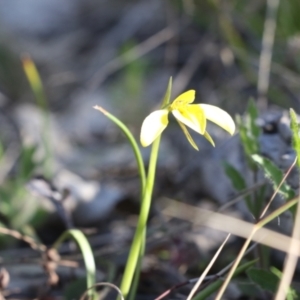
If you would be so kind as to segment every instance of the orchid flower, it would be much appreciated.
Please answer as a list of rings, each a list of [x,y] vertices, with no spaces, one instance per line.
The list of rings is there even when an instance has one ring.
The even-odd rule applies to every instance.
[[[187,126],[203,136],[214,146],[215,145],[213,140],[206,130],[206,126],[207,120],[213,122],[228,132],[233,136],[235,129],[235,123],[229,114],[216,106],[205,104],[193,104],[195,97],[195,90],[190,90],[183,93],[176,98],[173,102],[162,109],[153,112],[145,118],[142,125],[140,139],[142,146],[147,147],[161,134],[168,124],[168,116],[171,111],[178,122],[190,144],[198,151],[198,148],[186,127]]]

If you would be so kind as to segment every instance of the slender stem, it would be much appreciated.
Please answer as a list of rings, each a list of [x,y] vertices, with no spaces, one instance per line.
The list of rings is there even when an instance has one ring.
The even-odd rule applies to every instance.
[[[143,244],[144,238],[146,234],[146,226],[150,209],[153,190],[157,160],[160,141],[161,135],[153,143],[150,157],[148,173],[147,180],[146,178],[145,192],[143,196],[142,205],[140,213],[137,227],[132,244],[127,262],[121,285],[121,290],[126,300],[132,283],[132,281],[137,264],[141,249],[141,245]]]
[[[100,111],[118,126],[126,136],[130,143],[134,153],[137,162],[141,184],[141,212],[138,225],[129,255],[121,285],[121,289],[124,296],[126,297],[131,288],[131,294],[127,297],[134,299],[139,279],[139,275],[143,256],[144,256],[146,237],[146,225],[148,217],[155,175],[155,171],[158,152],[160,137],[156,143],[156,147],[154,142],[152,149],[149,166],[150,181],[152,180],[152,183],[147,179],[143,159],[138,144],[127,126],[117,118],[98,105],[94,107],[94,108]],[[143,215],[145,220],[141,220],[142,211]],[[147,188],[151,190],[150,192],[146,193]],[[156,151],[156,155],[152,153]]]
[[[134,300],[136,295],[138,285],[140,277],[141,269],[142,265],[142,261],[145,253],[146,239],[146,230],[144,230],[143,238],[141,244],[140,252],[133,280],[132,286],[129,293],[128,300]]]
[[[94,106],[95,109],[100,111],[101,112],[118,126],[122,131],[125,135],[129,141],[133,150],[138,167],[139,174],[141,182],[141,195],[143,196],[146,183],[146,174],[143,159],[138,145],[135,139],[130,131],[126,125],[113,115],[111,114],[103,108],[99,106]]]

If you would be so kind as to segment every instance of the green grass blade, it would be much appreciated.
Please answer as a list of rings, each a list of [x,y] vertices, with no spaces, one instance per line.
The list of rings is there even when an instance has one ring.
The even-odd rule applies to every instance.
[[[50,118],[48,105],[46,96],[45,96],[43,84],[38,71],[34,63],[28,54],[22,57],[22,62],[24,71],[33,93],[35,97],[36,103],[43,113],[43,120],[42,137],[43,145],[45,150],[44,167],[44,173],[45,177],[51,178],[52,174],[53,156],[51,145],[50,128]]]
[[[37,69],[34,63],[30,57],[29,55],[24,55],[22,58],[23,68],[29,83],[34,94],[36,98],[37,105],[43,110],[48,110],[48,107],[46,97],[44,91],[43,85]]]
[[[252,282],[259,286],[262,290],[266,290],[275,294],[276,291],[279,283],[279,278],[274,274],[268,270],[263,269],[259,268],[250,268],[252,269],[246,271],[247,275]]]
[[[69,238],[73,239],[78,245],[82,254],[87,274],[87,288],[91,287],[95,284],[96,280],[96,268],[95,264],[94,257],[91,247],[86,237],[82,232],[82,231],[76,229],[72,229],[64,232],[55,243],[54,242],[53,248],[57,249],[61,244],[64,241]],[[94,294],[95,296],[95,292],[92,288],[89,292],[89,294],[92,298]]]

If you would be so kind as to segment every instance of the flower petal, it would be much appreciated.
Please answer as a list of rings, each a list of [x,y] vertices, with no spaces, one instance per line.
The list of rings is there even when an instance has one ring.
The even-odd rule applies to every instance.
[[[206,104],[197,104],[204,110],[205,116],[208,120],[213,122],[216,124],[221,127],[232,135],[234,134],[235,130],[235,124],[231,116],[226,112],[218,107],[212,105]]]
[[[200,134],[204,134],[205,132],[206,124],[206,120],[204,112],[202,108],[198,105],[188,105],[183,108],[179,110],[172,110],[172,113],[176,119],[183,123],[187,126],[191,128]]]
[[[215,144],[212,138],[208,133],[209,132],[205,131],[204,136],[212,145],[214,148],[215,146]]]
[[[195,98],[195,90],[190,90],[181,94],[173,101],[171,105],[172,109],[179,109],[182,105],[186,105],[193,102]]]
[[[166,127],[168,124],[168,111],[167,109],[163,109],[161,110],[154,111],[154,112],[147,116],[143,122],[141,130],[140,139],[142,146],[145,147],[149,146],[162,132]]]
[[[198,151],[199,151],[199,150],[196,144],[188,131],[185,125],[179,121],[177,119],[178,123],[182,129],[186,137],[192,146],[192,147]]]

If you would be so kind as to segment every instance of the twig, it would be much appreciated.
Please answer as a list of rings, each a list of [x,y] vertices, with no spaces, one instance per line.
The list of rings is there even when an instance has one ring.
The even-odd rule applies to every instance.
[[[107,282],[99,282],[101,283],[97,283],[91,287],[88,288],[80,298],[80,300],[84,300],[89,290],[94,288],[98,286],[107,286],[112,288],[116,290],[119,295],[121,299],[122,300],[124,300],[124,298],[120,289],[115,285],[111,283]]]
[[[91,89],[95,89],[104,82],[107,77],[117,71],[124,67],[133,61],[144,55],[159,46],[173,37],[177,33],[174,29],[175,25],[171,26],[165,28],[138,45],[134,47],[122,55],[110,61],[99,70],[93,77],[88,87]]]
[[[276,29],[276,21],[278,8],[279,4],[279,0],[267,0],[267,8],[262,41],[262,49],[260,55],[259,67],[258,80],[257,90],[258,94],[258,102],[257,100],[258,105],[261,110],[265,110],[267,107],[267,100],[266,96],[268,89],[269,85],[270,71],[272,56],[272,51],[274,42],[274,38]]]
[[[231,206],[244,199],[244,197],[250,194],[260,187],[266,184],[268,182],[266,179],[262,181],[257,183],[246,189],[245,189],[239,193],[236,197],[231,200],[230,200],[219,208],[218,211],[219,212],[225,211],[227,208]]]
[[[70,229],[74,227],[70,214],[67,212],[63,204],[64,201],[69,194],[68,191],[65,194],[60,192],[50,181],[46,179],[42,176],[38,176],[33,178],[28,182],[27,186],[30,191],[36,194],[41,197],[43,197],[49,200],[54,206],[58,214],[62,220],[65,225],[66,229]]]
[[[202,290],[218,279],[225,275],[231,267],[233,265],[234,261],[233,261],[216,274],[207,276],[204,278],[205,284],[202,285],[199,290]],[[164,298],[170,294],[173,291],[186,285],[195,283],[200,280],[198,279],[200,278],[195,278],[188,280],[175,285],[170,288],[153,300],[160,300]],[[253,243],[247,250],[244,255],[245,256],[249,254],[257,245],[257,243]]]
[[[0,227],[0,234],[10,235],[11,236],[15,238],[23,241],[27,243],[33,249],[38,251],[43,252],[46,250],[46,246],[45,245],[36,243],[36,241],[32,238],[28,236],[24,235],[19,232],[18,231],[2,227]]]
[[[228,234],[221,246],[220,246],[218,250],[213,257],[203,273],[202,273],[201,277],[200,277],[195,285],[191,291],[187,299],[187,300],[191,300],[194,295],[201,284],[214,263],[221,252],[225,245],[231,235],[232,234]]]
[[[278,193],[282,185],[283,184],[290,173],[295,165],[297,161],[297,156],[294,161],[291,165],[286,173],[282,179],[280,183],[274,192],[271,198],[265,207],[262,213],[261,214],[259,219],[262,219],[266,213],[269,208],[275,197]]]
[[[178,35],[176,34],[166,42],[164,57],[165,63],[170,69],[170,73],[173,73],[178,57],[179,47],[178,42],[179,44]],[[165,2],[165,4],[166,10],[165,8],[166,20],[168,26],[173,26],[171,25],[176,23],[177,17],[175,14],[174,10],[174,6],[171,2],[171,0]]]

